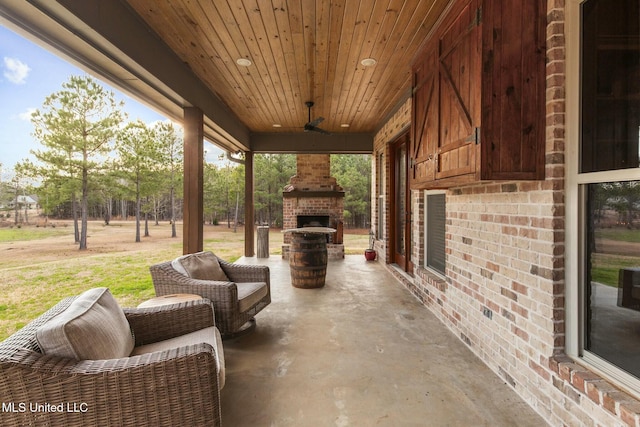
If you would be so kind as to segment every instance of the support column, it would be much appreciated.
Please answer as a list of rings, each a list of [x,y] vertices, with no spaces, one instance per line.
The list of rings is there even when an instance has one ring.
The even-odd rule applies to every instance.
[[[204,134],[203,129],[203,113],[198,107],[185,107],[184,112],[184,190],[183,223],[183,254],[195,253],[203,250],[203,164],[204,160],[203,147]]]
[[[253,157],[254,155],[252,151],[245,152],[245,251],[244,255],[247,257],[252,257],[255,255],[254,244],[254,225],[255,221],[254,214],[254,166]]]

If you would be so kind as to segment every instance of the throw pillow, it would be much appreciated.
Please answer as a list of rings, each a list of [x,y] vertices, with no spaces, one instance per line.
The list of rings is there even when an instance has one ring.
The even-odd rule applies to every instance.
[[[36,332],[36,338],[41,349],[44,354],[81,360],[98,360],[120,358],[129,356],[134,348],[134,339],[128,321],[119,305],[107,288],[95,288],[85,292],[75,299],[67,309],[52,318],[40,327]]]
[[[176,258],[172,263],[173,268],[188,277],[196,279],[219,281],[230,281],[229,279],[221,267],[216,256],[212,252],[206,251],[192,254],[189,254]]]

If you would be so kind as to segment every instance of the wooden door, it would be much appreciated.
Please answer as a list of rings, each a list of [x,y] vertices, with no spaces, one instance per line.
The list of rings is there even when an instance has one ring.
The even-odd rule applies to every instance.
[[[408,173],[409,145],[409,133],[406,133],[391,145],[391,195],[392,205],[390,222],[391,226],[391,257],[392,261],[405,271],[412,272],[411,253],[411,218],[409,177]]]

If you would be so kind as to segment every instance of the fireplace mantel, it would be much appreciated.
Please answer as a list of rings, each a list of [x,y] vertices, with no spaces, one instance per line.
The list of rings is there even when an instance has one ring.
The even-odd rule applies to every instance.
[[[345,191],[313,191],[295,190],[292,191],[287,191],[283,192],[283,198],[323,198],[321,197],[345,198]]]

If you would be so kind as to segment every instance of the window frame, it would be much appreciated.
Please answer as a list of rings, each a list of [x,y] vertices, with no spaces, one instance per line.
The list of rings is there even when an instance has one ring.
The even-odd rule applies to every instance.
[[[377,192],[377,216],[378,214],[377,222],[376,237],[379,241],[385,238],[385,206],[385,161],[384,152],[381,151],[376,153],[376,163],[377,171],[376,175],[378,185]]]
[[[567,0],[565,12],[566,57],[566,110],[565,147],[566,153],[565,176],[566,185],[565,210],[566,214],[565,231],[565,320],[566,324],[565,351],[567,355],[580,362],[636,395],[640,397],[640,380],[584,348],[585,316],[584,304],[585,294],[583,287],[586,256],[585,250],[586,210],[586,188],[588,184],[606,182],[640,180],[640,168],[579,173],[580,158],[581,92],[582,77],[581,70],[581,5],[589,0]]]
[[[446,198],[446,190],[425,190],[423,195],[424,199],[424,219],[423,223],[424,229],[423,237],[424,241],[424,246],[423,267],[430,272],[446,281],[447,258],[446,249],[446,207],[447,203]],[[429,232],[427,227],[429,210],[428,207],[428,197],[435,195],[444,195],[445,216],[443,225],[445,236],[443,252],[445,262],[444,271],[442,272],[433,267],[428,264],[428,244]]]

